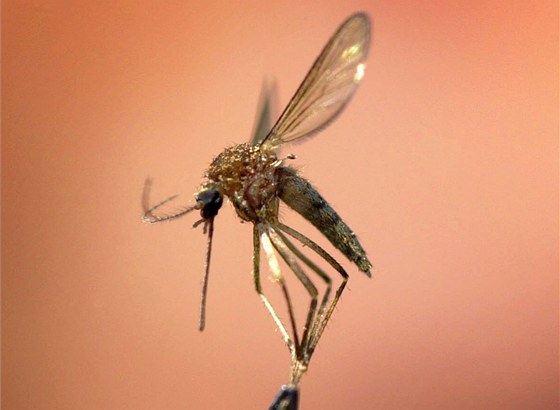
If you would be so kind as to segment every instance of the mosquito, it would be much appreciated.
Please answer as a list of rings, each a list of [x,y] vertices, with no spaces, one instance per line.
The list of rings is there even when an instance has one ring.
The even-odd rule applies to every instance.
[[[348,275],[343,267],[319,245],[301,233],[279,221],[280,201],[298,213],[313,225],[340,251],[370,278],[372,265],[355,234],[313,186],[285,162],[295,159],[293,154],[281,159],[278,151],[283,144],[309,137],[323,129],[340,114],[353,95],[363,77],[370,39],[370,21],[365,13],[356,13],[349,17],[329,40],[285,109],[271,129],[268,125],[270,113],[269,104],[264,105],[251,142],[228,147],[212,161],[205,175],[205,179],[195,196],[195,204],[170,213],[162,212],[161,207],[177,197],[173,196],[151,207],[148,199],[151,182],[147,181],[143,192],[144,222],[154,223],[176,219],[198,209],[201,217],[193,226],[202,225],[207,238],[206,259],[202,287],[199,329],[204,330],[207,293],[215,218],[222,206],[225,196],[229,199],[240,219],[253,224],[253,275],[255,289],[273,319],[291,354],[290,397],[296,397],[298,383],[305,372],[315,349],[347,283]],[[278,254],[309,294],[309,305],[302,333],[298,332],[292,303],[285,280],[280,268]],[[280,285],[287,307],[291,331],[287,328],[263,291],[260,270],[261,249],[263,250],[274,281]],[[306,247],[341,275],[341,282],[331,300],[332,278],[300,250],[299,246]],[[309,275],[311,271],[326,285],[322,297]]]

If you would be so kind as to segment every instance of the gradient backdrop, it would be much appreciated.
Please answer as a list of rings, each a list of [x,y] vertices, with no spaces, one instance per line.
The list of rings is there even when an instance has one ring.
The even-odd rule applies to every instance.
[[[320,50],[339,24],[355,10],[366,10],[374,20],[374,37],[365,79],[346,112],[320,136],[284,151],[298,154],[296,162],[358,234],[377,268],[371,281],[345,261],[352,278],[302,382],[301,409],[558,409],[558,9],[555,1],[382,1],[246,2],[241,5],[219,1],[4,1],[2,9],[2,408],[7,409],[265,409],[288,375],[290,356],[254,289],[251,274],[251,226],[239,223],[231,206],[225,206],[217,220],[206,332],[197,331],[199,291],[206,242],[200,230],[191,230],[194,215],[170,224],[142,225],[140,199],[144,178],[154,177],[153,201],[178,192],[189,203],[210,160],[226,146],[249,138],[262,80],[277,79],[280,105],[285,105]],[[315,239],[320,234],[286,210],[286,220]],[[307,300],[297,295],[300,316]]]

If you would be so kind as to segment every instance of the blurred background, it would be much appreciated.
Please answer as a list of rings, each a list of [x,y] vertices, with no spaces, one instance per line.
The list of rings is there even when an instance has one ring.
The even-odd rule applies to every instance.
[[[365,77],[351,104],[335,123],[317,137],[283,150],[297,155],[296,164],[356,232],[376,267],[371,280],[332,250],[350,273],[350,281],[301,384],[301,409],[554,409],[558,404],[558,6],[554,1],[349,1],[271,2],[166,1],[4,1],[2,12],[2,405],[3,409],[264,409],[289,376],[290,357],[254,289],[251,273],[251,224],[240,224],[231,206],[224,206],[216,222],[206,331],[197,331],[200,284],[206,241],[200,229],[190,229],[197,215],[166,224],[146,225],[141,222],[141,194],[145,177],[154,177],[153,202],[179,193],[181,204],[190,204],[208,164],[224,147],[248,140],[263,80],[277,80],[279,108],[286,104],[329,37],[347,16],[361,9],[373,17],[373,40]],[[321,234],[286,209],[282,212],[290,224],[317,240]]]

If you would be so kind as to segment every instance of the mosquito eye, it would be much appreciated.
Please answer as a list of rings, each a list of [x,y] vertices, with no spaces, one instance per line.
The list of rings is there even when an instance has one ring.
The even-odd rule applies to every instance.
[[[201,216],[205,219],[209,219],[216,216],[223,203],[223,197],[221,193],[217,190],[213,189],[208,189],[200,192],[197,197],[197,202],[202,203]]]

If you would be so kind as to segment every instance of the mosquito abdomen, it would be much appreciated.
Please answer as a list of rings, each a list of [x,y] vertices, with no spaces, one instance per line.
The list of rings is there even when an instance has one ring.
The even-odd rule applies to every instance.
[[[328,240],[350,260],[356,264],[358,268],[369,276],[372,265],[354,233],[329,204],[309,182],[297,174],[294,169],[287,167],[279,167],[277,171],[278,183],[278,195],[288,206],[301,215],[326,236]]]

